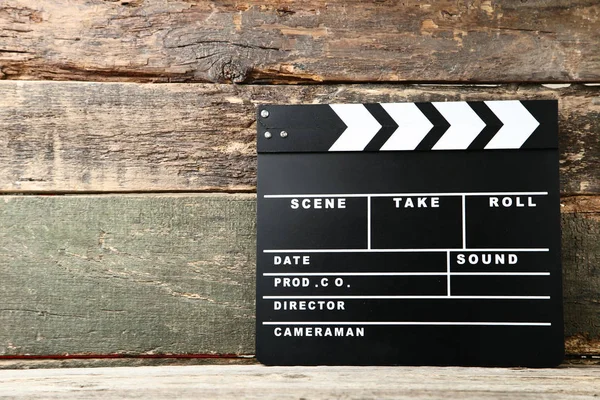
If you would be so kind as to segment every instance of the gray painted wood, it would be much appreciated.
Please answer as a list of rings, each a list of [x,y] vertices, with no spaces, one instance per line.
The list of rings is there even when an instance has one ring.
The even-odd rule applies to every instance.
[[[600,129],[600,87],[576,86],[552,89],[538,85],[485,87],[461,86],[373,85],[269,86],[242,86],[205,84],[187,85],[183,84],[155,85],[113,83],[28,82],[3,81],[0,87],[0,192],[50,192],[215,191],[254,191],[256,178],[255,116],[256,105],[262,103],[315,103],[433,101],[506,99],[558,99],[560,107],[560,129],[561,185],[563,194],[585,194],[600,193],[600,147],[597,142]]]
[[[599,81],[600,77],[598,46],[600,39],[600,20],[597,0],[523,0],[451,2],[408,0],[402,2],[349,0],[286,2],[272,0],[236,2],[219,2],[204,0],[131,0],[109,1],[85,0],[74,2],[23,0],[3,0],[0,4],[0,78],[15,79],[154,81],[269,82],[325,82],[411,81],[432,82]]]
[[[0,197],[0,274],[2,281],[0,308],[0,355],[31,354],[211,354],[251,354],[254,348],[255,204],[253,195],[184,196],[170,195],[123,196]]]
[[[0,371],[2,386],[0,398],[23,399],[37,398],[52,399],[95,399],[99,398],[138,399],[162,399],[166,398],[189,399],[207,398],[214,399],[363,399],[430,399],[434,398],[455,399],[550,399],[571,400],[596,399],[600,389],[600,367],[575,367],[551,369],[463,368],[405,367],[266,367],[258,365],[234,366],[215,366],[98,368],[90,369],[56,369]]]
[[[126,354],[131,355],[175,354],[250,354],[254,353],[255,245],[255,196],[251,194],[141,194],[137,195],[14,196],[0,196],[0,276],[3,280],[0,295],[0,355]],[[563,245],[565,280],[566,332],[572,338],[567,351],[578,355],[587,344],[586,354],[600,354],[597,339],[600,335],[599,270],[600,204],[598,196],[568,198],[563,200]]]

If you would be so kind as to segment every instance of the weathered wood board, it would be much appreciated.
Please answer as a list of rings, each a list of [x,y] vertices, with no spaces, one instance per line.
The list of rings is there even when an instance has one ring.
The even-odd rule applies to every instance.
[[[126,196],[17,197],[7,196],[0,198],[0,274],[2,282],[0,305],[0,355],[31,354],[161,354],[165,353],[240,354],[252,353],[254,348],[255,202],[253,195],[154,196],[150,195]]]
[[[255,194],[140,194],[136,195],[1,196],[0,209],[0,355],[117,354],[254,354],[255,244]],[[600,283],[600,202],[597,196],[563,198],[562,215],[566,326],[568,353],[600,354],[600,304],[597,300]]]
[[[408,0],[403,2],[387,1],[338,0],[325,2],[316,0],[298,2],[273,0],[234,2],[199,0],[123,0],[111,1],[85,0],[76,2],[23,0],[4,0],[0,5],[0,78],[17,79],[154,81],[267,82],[339,82],[408,81],[435,82],[600,81],[600,6],[596,0],[510,0],[502,1],[480,0],[465,2]]]
[[[106,356],[90,357],[78,355],[70,356],[34,356],[4,357],[0,358],[0,376],[2,370],[27,369],[53,369],[76,368],[101,368],[134,367],[150,366],[154,367],[165,366],[223,365],[253,365],[259,363],[253,355],[241,356],[236,355],[228,356],[216,355],[212,356],[180,355],[161,355],[147,356],[140,355],[130,356]],[[572,366],[587,362],[584,358],[568,359],[564,365]]]
[[[598,366],[543,369],[420,367],[266,367],[258,365],[228,366],[216,366],[96,368],[92,370],[78,369],[60,369],[0,371],[0,379],[3,383],[3,392],[13,399],[26,399],[37,398],[66,400],[73,399],[103,399],[107,398],[130,399],[158,399],[171,398],[195,400],[200,397],[214,399],[254,399],[258,400],[281,399],[368,399],[422,400],[426,399],[495,400],[529,399],[570,400],[596,399],[600,388],[600,370]]]
[[[256,179],[256,105],[260,103],[345,103],[511,99],[558,99],[560,108],[559,141],[561,164],[561,189],[563,194],[600,194],[600,147],[597,142],[600,129],[600,87],[576,85],[556,90],[538,85],[505,85],[494,87],[464,86],[373,85],[273,86],[244,86],[205,84],[177,84],[161,85],[108,83],[22,82],[4,81],[0,86],[0,192],[107,192],[162,191],[254,191]]]
[[[600,354],[600,294],[600,196],[588,197],[583,196],[562,200],[562,245],[564,306],[566,335],[571,337],[566,339],[566,347],[571,354]]]

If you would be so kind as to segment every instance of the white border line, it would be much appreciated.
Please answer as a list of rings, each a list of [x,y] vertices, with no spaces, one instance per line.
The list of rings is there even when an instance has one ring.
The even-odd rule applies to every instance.
[[[462,194],[462,245],[463,249],[467,249],[466,237],[467,239],[466,230],[466,196]]]
[[[297,326],[310,325],[335,326],[337,325],[342,326],[346,325],[361,326],[409,326],[413,325],[432,326],[551,326],[551,322],[441,322],[433,321],[429,322],[421,321],[401,321],[379,322],[352,322],[348,321],[338,322],[331,321],[325,322],[317,322],[313,321],[305,322],[298,321],[294,322],[281,322],[265,321],[262,325],[269,326]]]
[[[449,275],[464,276],[549,276],[551,272],[332,272],[312,273],[300,272],[296,273],[292,272],[287,273],[263,273],[263,276],[268,277],[282,277],[291,276],[295,277],[314,276],[445,276]]]
[[[550,248],[477,248],[471,249],[451,248],[424,248],[420,249],[271,249],[263,250],[263,253],[367,253],[371,252],[376,253],[410,253],[433,252],[548,252]]]
[[[537,196],[548,195],[548,191],[544,192],[459,192],[437,193],[375,193],[353,194],[294,194],[264,195],[263,198],[311,198],[326,197],[330,198],[337,197],[344,197],[348,198],[355,197],[395,197],[400,196],[409,197],[454,196],[515,196],[522,195]]]
[[[367,247],[370,251],[371,247],[371,198],[369,195],[367,198]]]
[[[451,266],[450,253],[448,250],[447,255],[447,269],[446,273],[447,277],[447,296],[451,296]]]
[[[448,274],[445,272],[340,272],[338,273],[334,272],[312,273],[295,273],[263,273],[263,276],[269,277],[288,276],[444,276]]]
[[[315,295],[313,296],[263,296],[262,300],[299,300],[322,299],[326,300],[339,299],[382,299],[386,300],[399,299],[421,299],[444,300],[473,300],[477,299],[500,300],[549,300],[551,296],[475,296],[466,296],[426,295],[338,295],[327,295],[325,296]]]

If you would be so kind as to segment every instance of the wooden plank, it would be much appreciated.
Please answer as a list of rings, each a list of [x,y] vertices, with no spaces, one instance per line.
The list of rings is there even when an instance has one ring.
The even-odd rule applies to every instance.
[[[111,354],[134,355],[177,354],[250,354],[254,353],[255,245],[255,196],[251,194],[187,194],[147,195],[3,196],[0,200],[0,273],[3,289],[0,293],[0,356],[33,355],[94,355]],[[597,289],[600,285],[600,239],[600,196],[584,197],[565,198],[562,217],[566,329],[570,353],[584,354],[600,354],[600,304],[597,300]]]
[[[108,357],[92,358],[75,356],[70,358],[46,358],[39,356],[33,356],[30,358],[4,358],[0,359],[0,370],[30,369],[100,368],[129,367],[136,367],[149,366],[153,367],[166,366],[185,366],[208,365],[253,365],[260,364],[254,356],[231,357],[213,357],[207,358],[172,356],[168,357],[163,356],[151,357],[136,356],[132,357]],[[600,356],[586,356],[568,357],[560,367],[563,368],[597,366]],[[3,373],[0,371],[0,379]]]
[[[162,195],[158,196],[111,196],[3,197],[0,202],[0,267],[2,286],[0,305],[0,355],[45,354],[230,354],[254,353],[255,201],[252,195],[187,196]]]
[[[464,82],[567,81],[600,81],[600,58],[597,51],[600,40],[600,7],[595,0],[497,1],[481,0],[466,2],[408,0],[401,2],[365,2],[361,0],[309,1],[298,2],[269,0],[265,1],[226,2],[174,0],[66,1],[4,0],[0,6],[0,78],[18,79],[151,81],[274,82],[460,81]]]
[[[600,151],[597,134],[600,130],[600,87],[576,86],[552,89],[538,85],[484,87],[476,86],[354,85],[286,86],[243,86],[204,84],[189,85],[183,84],[154,85],[111,83],[33,82],[2,81],[0,85],[0,192],[52,192],[211,191],[254,191],[256,178],[255,115],[256,105],[262,103],[311,103],[425,101],[509,99],[558,99],[560,106],[561,185],[563,194],[600,194]]]
[[[564,307],[565,319],[565,332],[568,337],[566,347],[571,354],[593,354],[600,355],[600,304],[597,299],[600,286],[600,196],[577,196],[562,200],[562,242]]]
[[[208,366],[123,367],[119,368],[17,370],[0,372],[4,393],[10,393],[10,399],[82,399],[116,398],[123,399],[161,399],[166,398],[195,399],[199,397],[215,399],[329,399],[333,398],[352,399],[430,399],[435,398],[472,400],[487,399],[595,399],[600,389],[600,366],[547,369],[470,368],[450,367],[266,367],[258,365],[213,365]]]
[[[155,357],[145,357],[141,356],[129,357],[105,357],[91,358],[78,356],[66,358],[45,358],[41,356],[33,356],[30,358],[4,358],[0,359],[0,382],[2,374],[1,370],[28,369],[47,369],[70,368],[99,368],[132,367],[153,366],[151,367],[168,366],[220,365],[248,365],[259,364],[254,356],[234,357],[200,357],[168,356],[159,355]]]

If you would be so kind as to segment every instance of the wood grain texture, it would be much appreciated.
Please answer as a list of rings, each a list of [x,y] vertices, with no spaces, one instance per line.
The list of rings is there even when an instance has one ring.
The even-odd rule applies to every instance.
[[[566,342],[566,346],[571,354],[593,354],[600,355],[600,293],[600,196],[578,196],[562,200],[562,246],[564,295],[565,333],[569,337]]]
[[[559,99],[561,190],[563,194],[600,194],[600,149],[598,145],[600,128],[600,87],[575,85],[559,89],[550,89],[539,85],[463,86],[374,85],[244,86],[209,84],[179,84],[159,85],[114,83],[31,82],[1,81],[0,89],[0,192],[107,192],[158,191],[254,191],[256,179],[256,105],[263,103],[338,103],[512,99]]]
[[[250,365],[259,364],[254,356],[226,357],[216,356],[207,358],[203,357],[187,357],[179,355],[168,356],[162,355],[147,357],[137,355],[133,357],[127,356],[111,358],[113,357],[83,358],[77,355],[70,358],[62,358],[58,357],[50,358],[46,358],[36,355],[26,359],[13,357],[0,359],[0,380],[1,382],[2,370],[31,369],[97,368],[134,367],[150,366],[152,367],[167,366],[184,366],[207,365]]]
[[[0,297],[0,355],[45,354],[235,354],[254,353],[255,201],[253,195],[154,196],[134,196],[0,197],[0,275],[2,279]]]
[[[0,295],[0,355],[120,354],[125,355],[181,354],[250,354],[254,353],[255,245],[255,196],[251,194],[202,194],[146,195],[4,196],[0,197],[0,275],[2,279]],[[565,296],[565,331],[574,338],[566,343],[568,353],[583,354],[600,354],[600,304],[597,300],[600,284],[599,249],[600,227],[600,196],[565,198],[562,217]]]
[[[266,367],[258,365],[232,366],[211,366],[114,368],[0,371],[0,379],[3,383],[3,392],[12,399],[29,399],[33,398],[56,399],[159,399],[169,398],[188,399],[208,398],[213,399],[317,399],[398,399],[423,400],[427,399],[496,400],[528,399],[571,400],[596,399],[600,388],[600,367],[576,367],[549,369],[470,368],[434,367]]]
[[[422,81],[437,82],[600,81],[600,6],[596,0],[508,0],[504,1],[478,0],[466,2],[408,0],[402,2],[349,0],[321,1],[249,1],[236,2],[191,0],[98,0],[68,1],[4,0],[0,5],[0,77],[7,79],[234,82],[323,82]]]

